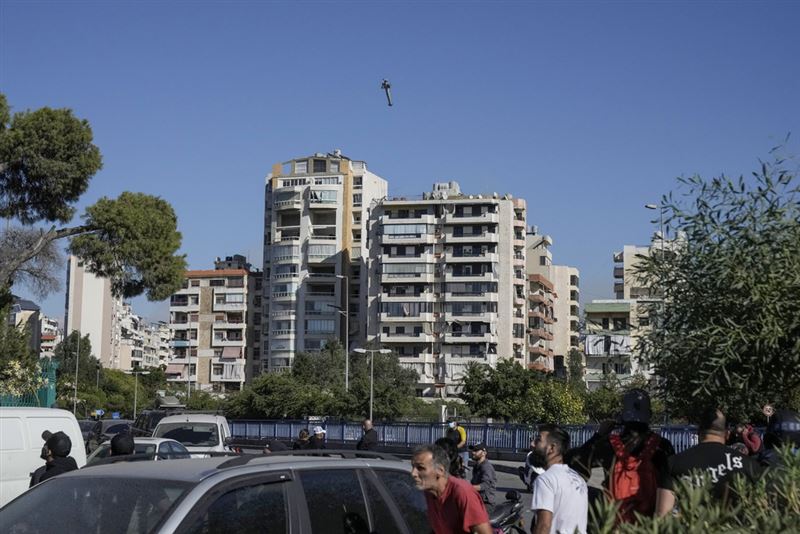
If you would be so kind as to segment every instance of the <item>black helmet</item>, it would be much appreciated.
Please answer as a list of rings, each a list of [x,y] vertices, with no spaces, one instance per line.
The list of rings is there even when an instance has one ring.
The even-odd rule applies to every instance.
[[[797,412],[790,410],[778,410],[770,419],[769,425],[767,427],[767,434],[777,438],[777,443],[782,445],[789,444],[795,447],[800,447],[800,417]]]

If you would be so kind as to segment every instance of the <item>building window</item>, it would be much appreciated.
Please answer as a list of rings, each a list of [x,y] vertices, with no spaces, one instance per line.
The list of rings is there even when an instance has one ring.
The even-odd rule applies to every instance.
[[[224,287],[225,285],[225,280],[223,279],[214,279],[210,280],[209,285],[212,287]]]
[[[362,203],[362,194],[360,193],[355,193],[357,194],[353,194],[353,204],[356,205],[361,205]]]
[[[339,161],[330,161],[330,172],[337,173],[340,171],[340,165]]]
[[[295,162],[295,166],[294,173],[297,174],[303,174],[307,173],[307,161],[297,161]]]
[[[191,287],[199,287],[200,285],[200,280],[191,280]]]
[[[313,172],[315,173],[322,172],[326,172],[327,167],[326,164],[326,160],[322,159],[314,159],[313,162]]]

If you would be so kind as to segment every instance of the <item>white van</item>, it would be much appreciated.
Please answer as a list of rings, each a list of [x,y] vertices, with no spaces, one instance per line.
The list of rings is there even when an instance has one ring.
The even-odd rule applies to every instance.
[[[72,443],[70,455],[80,468],[86,464],[85,446],[80,427],[75,417],[71,412],[59,409],[44,408],[0,407],[0,507],[27,490],[30,483],[30,474],[45,463],[40,457],[43,444],[42,433],[46,430],[54,433],[60,431],[68,435]]]
[[[153,433],[153,437],[173,439],[183,444],[191,454],[193,458],[207,457],[205,453],[230,451],[228,445],[231,434],[227,419],[220,415],[189,413],[165,417],[160,420]]]

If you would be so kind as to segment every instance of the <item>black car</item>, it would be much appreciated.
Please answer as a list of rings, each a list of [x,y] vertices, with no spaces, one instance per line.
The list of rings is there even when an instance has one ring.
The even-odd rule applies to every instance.
[[[129,431],[132,421],[128,420],[114,419],[104,419],[96,421],[89,434],[89,438],[86,442],[87,452],[90,453],[102,443],[111,439],[115,435],[121,432]]]
[[[168,414],[167,410],[156,410],[144,410],[138,414],[131,427],[131,432],[134,437],[151,437],[155,428],[160,420],[164,418]],[[176,413],[175,411],[170,411],[169,415]]]

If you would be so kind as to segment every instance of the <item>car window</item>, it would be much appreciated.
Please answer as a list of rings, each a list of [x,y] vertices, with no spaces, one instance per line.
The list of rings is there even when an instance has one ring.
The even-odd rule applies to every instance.
[[[172,455],[171,442],[162,442],[159,446],[158,455],[160,459],[171,459]]]
[[[338,469],[322,471],[302,471],[299,476],[304,490],[308,511],[309,520],[314,534],[340,534],[344,532],[352,532],[356,533],[369,532],[368,527],[365,500],[357,473],[353,470]]]
[[[186,532],[193,534],[204,534],[228,532],[238,534],[261,533],[266,534],[287,533],[287,515],[285,489],[287,484],[278,482],[245,486],[229,491],[218,498],[209,506],[207,510]]]
[[[162,437],[176,440],[186,446],[217,446],[220,442],[217,427],[214,423],[203,423],[179,422],[160,424],[157,428],[154,437]]]
[[[191,487],[190,483],[167,480],[131,478],[125,479],[109,477],[55,477],[33,488],[3,508],[0,523],[12,526],[10,532],[21,532],[32,534],[52,532],[61,529],[66,532],[95,533],[116,533],[143,534],[152,531],[180,497]]]
[[[367,484],[366,493],[371,513],[372,527],[372,531],[378,531],[382,534],[403,534],[403,529],[397,525],[397,521],[390,508],[374,482],[371,480],[367,480]]]
[[[118,424],[114,424],[109,426],[105,429],[105,433],[114,434],[122,432],[128,429],[129,424],[125,423]]]
[[[173,454],[173,458],[178,459],[186,459],[190,458],[190,454],[188,450],[181,444],[176,442],[168,442]]]
[[[430,529],[427,518],[427,508],[424,496],[421,491],[416,488],[409,473],[381,469],[375,471],[381,481],[391,495],[395,503],[399,508],[408,525],[411,532],[428,532]]]

